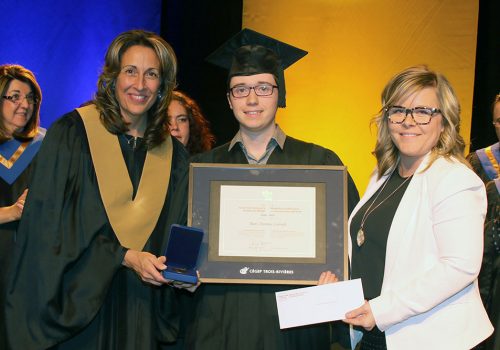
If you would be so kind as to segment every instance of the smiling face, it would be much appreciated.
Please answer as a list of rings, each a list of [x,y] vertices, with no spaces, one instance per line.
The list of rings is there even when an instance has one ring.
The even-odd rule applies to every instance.
[[[438,113],[433,116],[429,124],[425,125],[416,125],[409,113],[403,124],[393,124],[387,120],[390,134],[392,140],[399,151],[401,162],[405,166],[414,170],[422,161],[426,154],[432,150],[437,144],[443,128],[442,115]],[[431,87],[427,87],[406,97],[402,101],[397,101],[396,105],[408,108],[421,107],[440,108],[435,88]]]
[[[148,47],[136,45],[128,48],[122,56],[121,63],[121,69],[116,81],[116,95],[120,108],[121,114],[125,121],[135,123],[139,120],[144,119],[148,111],[156,101],[161,82],[160,81],[160,62],[154,50]]]
[[[171,135],[178,139],[184,146],[187,146],[189,139],[189,129],[190,127],[188,114],[186,109],[180,102],[176,100],[172,100],[169,105],[168,110],[168,125]]]
[[[1,114],[7,134],[6,136],[11,136],[16,131],[21,132],[33,115],[34,105],[29,103],[26,97],[27,96],[34,94],[30,85],[19,80],[14,79],[10,83],[6,91],[5,96],[10,96],[19,95],[20,99],[18,104],[6,99],[2,99],[1,110]]]
[[[278,98],[278,92],[276,88],[270,96],[257,96],[252,88],[248,97],[238,98],[233,97],[231,93],[228,94],[229,105],[240,125],[240,129],[244,132],[261,133],[268,131],[273,132],[275,125],[275,118],[277,110]],[[248,76],[235,76],[230,79],[230,88],[241,86],[245,86],[252,87],[256,85],[263,84],[276,85],[274,75],[267,73]]]

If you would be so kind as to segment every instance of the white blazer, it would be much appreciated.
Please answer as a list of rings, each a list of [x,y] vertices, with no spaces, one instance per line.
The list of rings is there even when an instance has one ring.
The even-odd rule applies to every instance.
[[[414,350],[431,349],[469,349],[489,336],[494,331],[480,298],[477,280],[481,265],[483,249],[483,225],[487,207],[484,185],[474,172],[458,161],[438,158],[427,171],[421,172],[429,162],[428,154],[412,179],[396,211],[388,236],[385,266],[381,295],[369,301],[378,329],[385,331],[388,350],[397,349]],[[384,182],[388,175],[377,180],[375,172],[364,195],[349,218],[349,228],[354,215]],[[351,329],[352,347],[360,340],[361,332]],[[351,239],[349,239],[349,257],[352,257]]]

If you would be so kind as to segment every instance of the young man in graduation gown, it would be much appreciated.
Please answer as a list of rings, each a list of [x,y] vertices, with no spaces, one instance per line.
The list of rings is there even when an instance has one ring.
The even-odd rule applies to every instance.
[[[245,28],[210,56],[207,61],[229,70],[227,98],[240,127],[238,132],[230,142],[193,158],[192,162],[213,163],[315,165],[343,165],[336,153],[317,145],[301,141],[286,135],[275,122],[277,107],[285,107],[285,92],[284,69],[303,57],[307,52]],[[315,349],[330,349],[331,335],[330,323],[321,324],[285,330],[280,329],[274,292],[296,288],[292,286],[237,284],[202,284],[195,294],[196,304],[186,334],[186,349],[232,349],[245,350],[268,349],[272,350]],[[350,175],[348,181],[348,206],[351,210],[360,198]]]

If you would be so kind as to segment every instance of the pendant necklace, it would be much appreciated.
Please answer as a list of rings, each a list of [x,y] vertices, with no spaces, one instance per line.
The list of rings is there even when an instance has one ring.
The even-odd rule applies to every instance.
[[[360,227],[357,233],[356,239],[358,247],[361,247],[365,241],[364,224],[369,215],[382,204],[393,195],[407,182],[412,178],[413,174],[405,179],[398,187],[379,203],[374,207],[372,207],[382,192],[392,176],[392,173],[384,183],[381,189],[378,193],[373,201],[367,209],[364,214],[361,221]]]

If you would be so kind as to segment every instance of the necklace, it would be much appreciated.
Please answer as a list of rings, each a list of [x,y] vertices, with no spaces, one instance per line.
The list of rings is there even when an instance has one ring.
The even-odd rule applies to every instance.
[[[137,145],[138,137],[135,137],[131,135],[125,134],[123,134],[124,137],[128,145],[134,150],[136,149]]]
[[[411,179],[413,175],[408,177],[393,191],[385,198],[374,207],[372,207],[384,189],[392,175],[392,173],[384,183],[381,189],[378,193],[375,198],[365,212],[362,218],[359,230],[358,230],[356,239],[358,247],[361,247],[365,241],[364,224],[369,215],[388,199],[393,195],[407,182]]]

